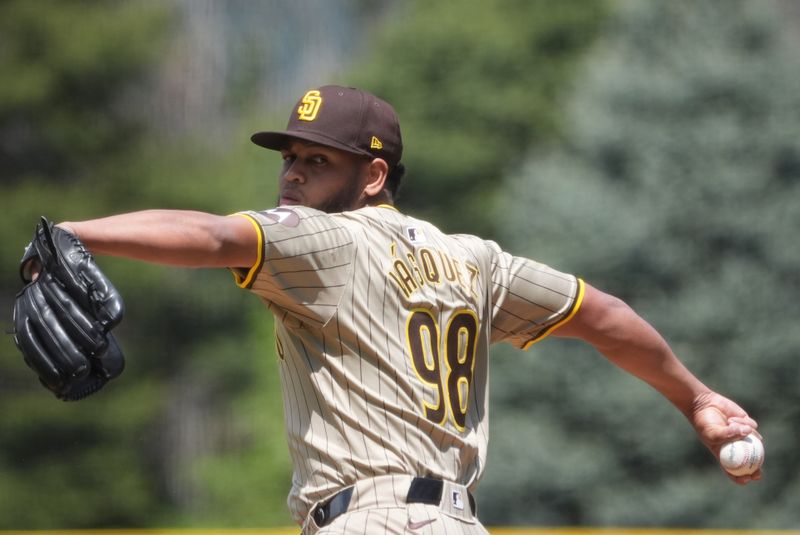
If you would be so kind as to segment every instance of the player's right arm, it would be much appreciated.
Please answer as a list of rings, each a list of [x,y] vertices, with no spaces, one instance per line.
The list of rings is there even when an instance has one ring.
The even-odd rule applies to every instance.
[[[129,258],[160,264],[188,267],[205,267],[248,268],[256,263],[258,254],[260,235],[249,219],[236,216],[221,216],[202,212],[181,210],[146,210],[77,222],[63,222],[58,225],[77,235],[93,254],[106,255]]]
[[[692,424],[704,444],[718,457],[720,447],[726,442],[743,438],[752,432],[757,433],[757,423],[736,403],[713,391],[704,384],[684,366],[661,335],[629,306],[619,299],[586,284],[585,294],[581,307],[572,319],[554,331],[553,336],[577,338],[589,343],[610,361],[627,372],[651,385],[678,408]],[[743,484],[761,477],[760,469],[756,474],[735,477],[731,476],[734,481]]]

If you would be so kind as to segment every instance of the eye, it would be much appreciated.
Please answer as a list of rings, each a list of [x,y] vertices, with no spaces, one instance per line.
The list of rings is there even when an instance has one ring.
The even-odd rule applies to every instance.
[[[286,164],[292,163],[296,158],[294,154],[286,152],[282,152],[281,155],[283,162]]]
[[[327,163],[328,162],[328,158],[324,155],[320,154],[314,154],[316,155],[312,155],[309,159],[310,163],[311,163],[315,165],[323,165]]]

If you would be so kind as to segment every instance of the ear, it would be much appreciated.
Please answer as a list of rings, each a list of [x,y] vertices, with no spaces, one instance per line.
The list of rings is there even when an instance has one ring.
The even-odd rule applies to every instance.
[[[388,165],[386,161],[380,158],[375,158],[368,164],[368,175],[367,182],[362,192],[368,197],[373,197],[379,194],[384,189],[384,185],[388,174]]]

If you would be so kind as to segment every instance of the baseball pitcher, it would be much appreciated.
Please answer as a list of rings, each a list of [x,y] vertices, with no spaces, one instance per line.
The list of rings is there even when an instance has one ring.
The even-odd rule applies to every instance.
[[[504,341],[524,349],[550,335],[583,339],[619,367],[648,383],[685,415],[704,444],[717,456],[723,443],[757,433],[757,424],[739,405],[708,388],[681,364],[662,337],[626,304],[575,277],[526,258],[510,255],[497,244],[471,235],[446,235],[433,225],[398,211],[393,203],[404,172],[399,121],[391,105],[369,93],[348,87],[324,86],[307,91],[293,107],[286,130],[255,133],[252,142],[283,154],[278,208],[220,216],[192,211],[150,210],[89,221],[43,225],[33,243],[50,242],[40,236],[58,234],[85,254],[112,255],[177,266],[229,268],[237,285],[257,295],[276,318],[278,364],[282,381],[286,429],[294,470],[287,506],[305,534],[488,533],[478,519],[479,507],[472,494],[485,468],[489,428],[488,379],[490,345]],[[121,300],[90,259],[95,283],[79,287],[60,301],[30,287],[62,276],[48,251],[36,247],[22,259],[26,283],[15,310],[18,343],[28,363],[59,397],[71,399],[97,390],[82,383],[90,377],[103,383],[121,372],[121,352],[108,331],[119,321]],[[65,326],[78,316],[95,338],[83,336]],[[761,470],[748,475],[728,476],[741,485],[760,478]]]

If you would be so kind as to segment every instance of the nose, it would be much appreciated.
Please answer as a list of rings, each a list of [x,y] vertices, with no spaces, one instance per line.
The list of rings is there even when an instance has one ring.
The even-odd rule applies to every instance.
[[[294,160],[285,164],[282,178],[284,181],[288,182],[305,183],[305,176],[301,169],[297,159]]]

